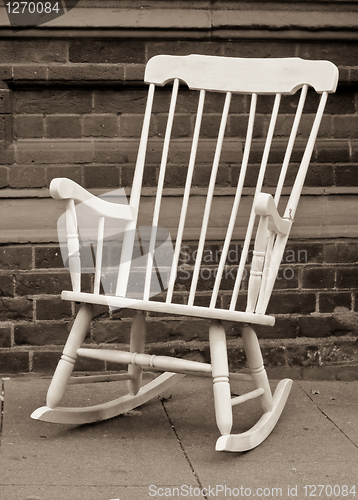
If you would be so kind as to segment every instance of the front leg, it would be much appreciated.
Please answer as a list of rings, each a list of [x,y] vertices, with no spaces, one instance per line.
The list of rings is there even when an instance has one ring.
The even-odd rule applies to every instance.
[[[72,327],[61,357],[54,374],[48,390],[46,403],[49,408],[53,408],[59,405],[64,393],[70,377],[72,373],[77,356],[77,351],[81,346],[88,332],[93,312],[93,304],[82,304]]]
[[[229,381],[229,373],[227,353],[226,338],[225,330],[219,320],[212,320],[209,331],[210,348],[212,369],[213,384],[215,408],[216,419],[219,430],[223,436],[230,434],[233,422],[232,411],[230,386]]]

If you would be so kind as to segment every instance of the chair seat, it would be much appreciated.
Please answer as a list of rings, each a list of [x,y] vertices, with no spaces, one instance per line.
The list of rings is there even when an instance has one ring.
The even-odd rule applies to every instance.
[[[227,321],[231,321],[269,326],[273,326],[276,319],[272,316],[264,314],[251,313],[240,311],[232,311],[224,309],[212,308],[196,306],[188,306],[188,305],[159,302],[153,300],[147,301],[140,299],[126,298],[89,293],[68,291],[63,291],[60,297],[64,300],[101,305],[105,305],[111,308],[125,308],[169,314]]]

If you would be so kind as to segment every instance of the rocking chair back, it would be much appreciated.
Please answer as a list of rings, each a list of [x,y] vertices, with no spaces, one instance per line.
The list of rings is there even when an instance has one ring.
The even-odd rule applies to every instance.
[[[311,159],[328,95],[336,90],[339,70],[329,61],[308,61],[297,58],[275,59],[250,59],[194,55],[186,56],[160,56],[153,57],[147,64],[145,76],[149,89],[136,166],[129,201],[118,204],[96,198],[68,179],[55,179],[50,186],[52,197],[67,200],[66,215],[69,265],[74,290],[62,292],[62,298],[83,303],[72,329],[48,393],[47,406],[34,412],[33,418],[63,422],[86,422],[110,417],[143,403],[185,373],[211,375],[213,380],[217,424],[222,435],[217,442],[217,450],[242,451],[257,446],[272,430],[285,404],[292,381],[286,379],[280,382],[272,397],[256,335],[251,324],[274,325],[274,317],[266,313]],[[212,319],[209,333],[211,364],[144,354],[145,317],[142,311],[147,311]],[[85,409],[57,409],[78,355],[128,364],[129,395],[102,406]],[[105,304],[112,308],[133,308],[138,312],[133,321],[129,352],[81,348],[91,320],[92,304]],[[229,374],[225,335],[221,320],[243,322],[242,337],[255,390],[231,400],[229,378],[247,379],[247,375]],[[95,212],[98,220],[93,294],[80,291],[80,242],[75,201]],[[114,288],[110,293],[101,290],[104,236],[108,218],[124,220],[123,238]],[[240,435],[231,435],[232,406],[256,397],[260,398],[264,414],[252,430]],[[210,290],[201,291],[200,271],[205,259],[205,249],[213,240],[220,243],[220,254]],[[153,140],[151,126],[159,116],[154,113],[157,97],[162,111],[165,94],[160,88],[169,84],[171,91],[164,137]],[[149,156],[160,144],[161,152],[153,203],[148,195],[154,193],[144,185],[145,169],[150,166]],[[182,139],[173,139],[175,127],[179,128],[176,111],[188,110],[188,103],[195,100],[193,127]],[[215,144],[205,138],[206,109],[217,109],[223,97],[222,111]],[[232,188],[223,187],[219,168],[233,160],[233,152],[240,161],[237,184]],[[235,277],[229,284],[225,277],[231,245],[239,239],[243,242],[240,258],[235,268]],[[157,381],[140,389],[141,366],[151,369],[171,372],[162,374]],[[160,226],[169,229],[175,244],[171,254],[166,245],[160,248],[158,237]],[[197,241],[189,267],[181,261],[183,244],[188,239]],[[206,186],[199,174],[212,151],[211,167],[207,169]],[[138,241],[141,255],[142,275],[139,279],[135,263]],[[145,244],[140,225],[143,219],[151,230]],[[175,174],[184,170],[182,185],[170,185]],[[182,167],[184,146],[188,144],[187,135],[191,137],[186,166]],[[247,288],[246,307],[240,310],[238,299]],[[178,303],[175,292],[178,282],[185,303]],[[165,262],[164,270],[160,268],[160,251],[171,258]],[[246,284],[246,267],[253,246],[250,274]],[[180,281],[180,271],[184,269],[190,280]],[[314,114],[312,108],[316,93],[320,96]],[[246,124],[246,134],[234,133],[235,129],[242,130]],[[265,139],[258,133],[258,124],[265,132]],[[308,120],[304,115],[305,102],[308,108]],[[285,140],[282,132],[290,126]],[[158,295],[158,281],[163,292]],[[295,113],[287,113],[295,105]],[[306,139],[303,133],[309,129]],[[273,109],[268,111],[270,101]]]

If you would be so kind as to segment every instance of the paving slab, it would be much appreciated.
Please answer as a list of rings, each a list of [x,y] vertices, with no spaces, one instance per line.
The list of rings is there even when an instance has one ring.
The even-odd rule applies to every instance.
[[[348,383],[346,382],[300,382],[298,384],[306,393],[319,410],[339,428],[343,434],[358,447],[358,381]],[[357,476],[358,474],[358,464],[357,466]]]
[[[177,394],[166,402],[166,410],[202,487],[224,487],[219,491],[224,499],[227,486],[226,497],[234,496],[234,491],[241,494],[240,488],[244,487],[253,496],[259,496],[259,491],[274,492],[269,498],[277,496],[288,497],[289,488],[295,493],[297,487],[297,494],[292,497],[305,499],[311,491],[306,485],[323,485],[328,488],[336,485],[337,498],[355,498],[346,495],[346,489],[342,490],[343,485],[354,486],[358,490],[357,478],[358,448],[337,425],[328,418],[307,395],[300,385],[295,382],[282,416],[271,435],[258,447],[246,453],[219,453],[214,451],[215,442],[219,434],[216,427],[212,405],[212,395],[208,388],[208,380],[199,380],[191,381],[183,379],[176,386]],[[251,427],[258,419],[260,412],[256,401],[251,401],[234,408],[236,422],[232,432],[241,432]],[[235,393],[246,392],[251,386],[241,383]],[[182,412],[183,405],[186,409],[186,413]],[[357,413],[354,424],[357,425]]]
[[[37,378],[24,377],[5,380],[5,396],[3,425],[0,451],[1,489],[1,500],[38,498],[74,500],[124,498],[147,498],[149,485],[180,485],[185,482],[196,486],[195,478],[158,398],[123,416],[102,422],[88,425],[61,425],[31,420],[30,413],[39,406],[43,405],[49,381]],[[80,406],[84,404],[96,404],[119,397],[118,383],[80,385],[69,386],[64,405]]]
[[[126,415],[103,422],[87,425],[57,425],[32,420],[29,415],[39,406],[43,405],[49,380],[27,376],[13,378],[5,382],[5,402],[0,457],[0,500],[113,500],[139,500],[151,498],[263,498],[304,499],[313,497],[355,500],[358,490],[357,468],[358,460],[357,429],[358,382],[295,382],[281,417],[272,433],[259,447],[244,453],[222,453],[214,451],[216,440],[219,436],[214,414],[212,384],[210,379],[185,377],[169,390],[164,391],[161,399],[156,398]],[[69,386],[63,405],[77,406],[100,403],[118,397],[124,384],[106,383]],[[262,414],[256,399],[235,407],[234,432],[242,432],[250,428]],[[252,388],[250,384],[235,382],[232,386],[233,395],[238,395]]]

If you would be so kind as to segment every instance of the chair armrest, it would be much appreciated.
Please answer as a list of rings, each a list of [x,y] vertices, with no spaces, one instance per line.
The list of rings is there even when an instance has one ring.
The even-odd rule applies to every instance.
[[[84,204],[102,216],[127,220],[133,220],[134,216],[133,210],[129,205],[125,204],[112,203],[101,199],[93,195],[75,182],[66,178],[54,178],[50,184],[50,193],[53,198],[58,200],[59,199],[67,200],[72,199],[77,202]]]
[[[273,198],[271,194],[265,193],[259,193],[256,197],[254,205],[254,210],[256,215],[261,216],[269,216],[269,222],[268,227],[270,231],[281,234],[286,235],[288,234],[292,225],[292,220],[282,218],[278,212]]]

